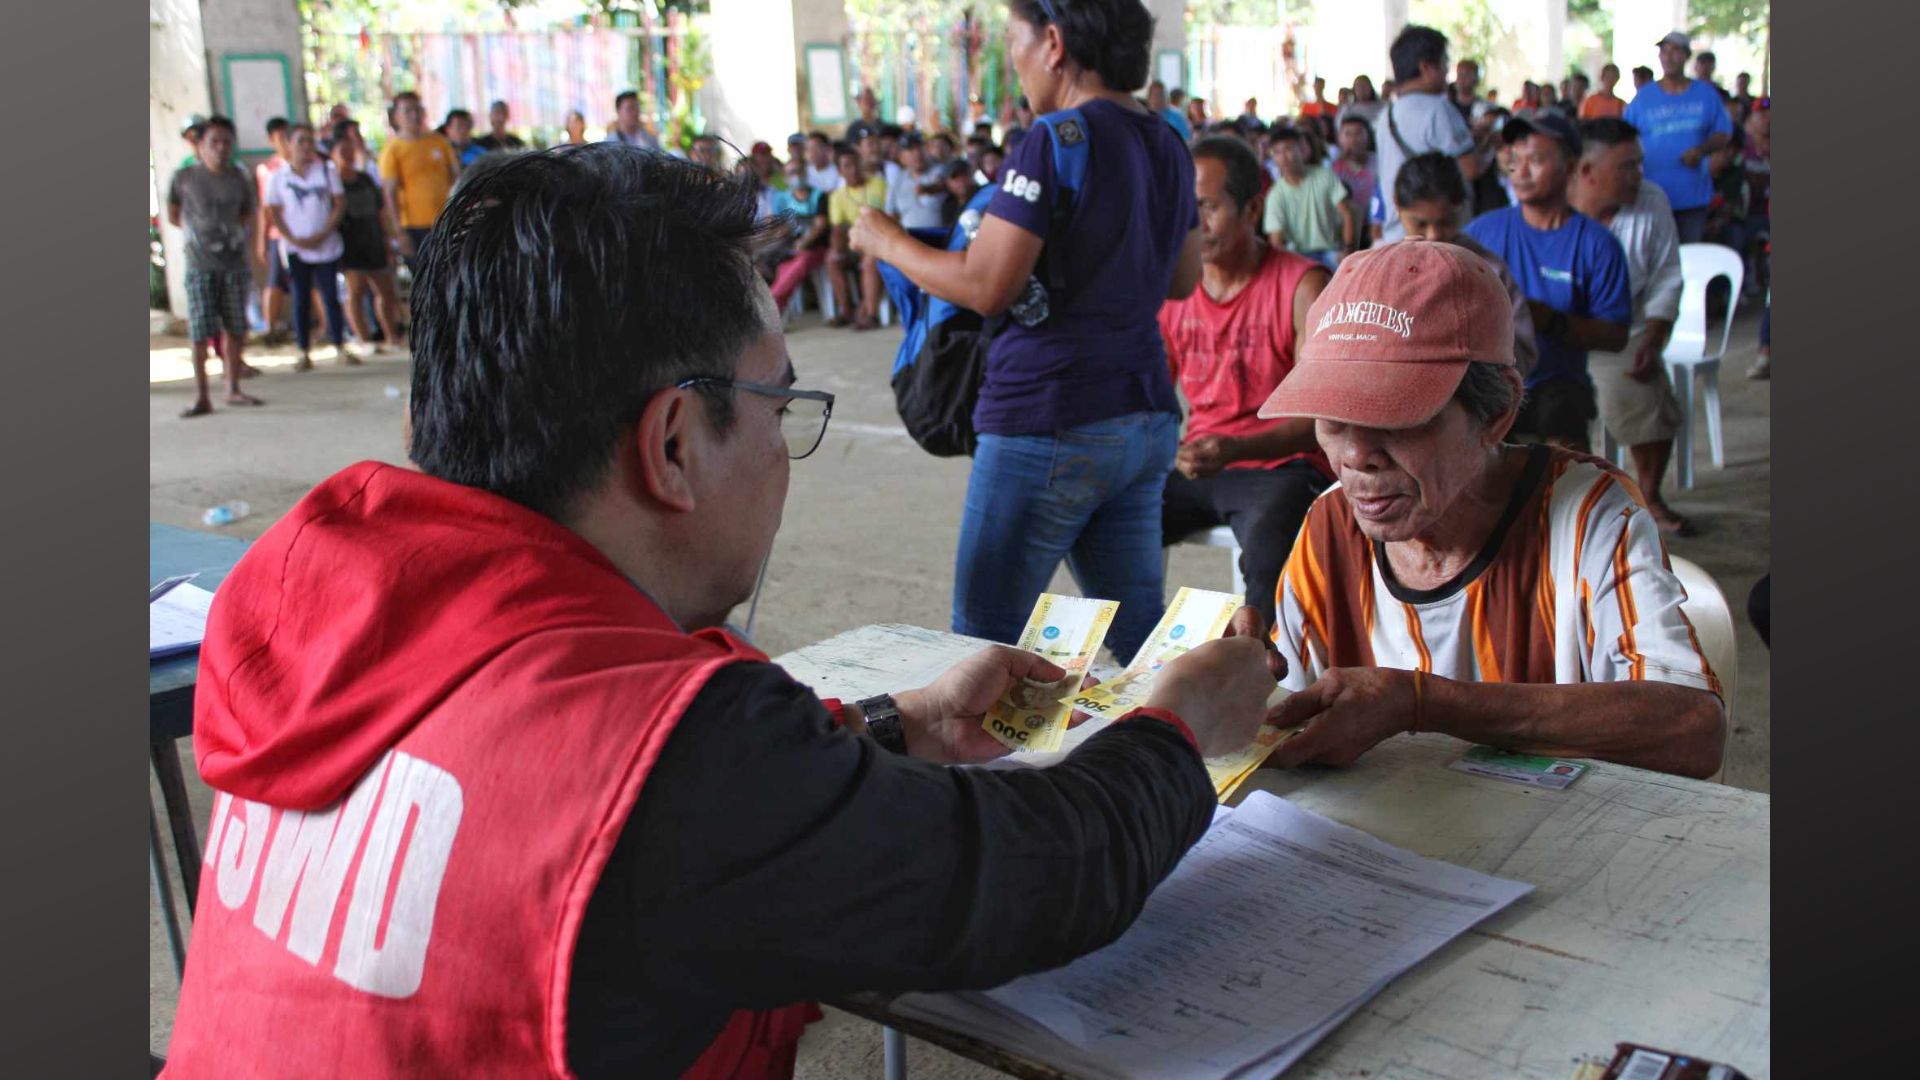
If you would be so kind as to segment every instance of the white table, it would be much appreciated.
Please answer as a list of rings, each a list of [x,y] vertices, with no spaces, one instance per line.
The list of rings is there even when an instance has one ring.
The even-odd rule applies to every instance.
[[[1609,1057],[1616,1042],[1630,1041],[1725,1062],[1760,1080],[1770,1075],[1770,799],[1768,795],[1596,761],[1570,789],[1553,793],[1445,769],[1467,746],[1455,739],[1430,734],[1391,739],[1349,769],[1260,770],[1241,791],[1263,790],[1417,853],[1534,885],[1536,892],[1454,942],[1392,985],[1325,1040],[1288,1075],[1479,1079],[1498,1075],[1567,1080],[1580,1060]],[[882,625],[859,628],[776,659],[787,670],[825,696],[852,699],[921,685],[982,643],[916,627]],[[1046,1075],[961,1040],[930,1039],[1009,1072]]]

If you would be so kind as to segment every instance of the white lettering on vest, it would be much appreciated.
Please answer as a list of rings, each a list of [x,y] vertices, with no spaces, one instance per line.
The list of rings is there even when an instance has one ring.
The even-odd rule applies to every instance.
[[[306,812],[284,810],[217,792],[207,851],[207,865],[222,905],[236,912],[252,896],[256,900],[251,922],[276,941],[292,909],[287,949],[310,964],[318,964],[333,926],[339,922],[346,877],[351,869],[355,887],[344,911],[344,927],[333,975],[354,988],[387,997],[409,997],[421,984],[439,894],[464,806],[460,783],[442,768],[399,751],[391,751],[372,766],[345,797],[326,810]],[[390,914],[385,907],[390,886],[394,895]],[[365,849],[355,869],[354,858],[365,839]]]
[[[407,997],[416,991],[421,981],[439,892],[464,806],[462,789],[451,773],[406,754],[395,754],[386,791],[369,832],[366,851],[356,880],[334,974],[349,985],[383,997]],[[392,906],[382,935],[381,918],[397,857],[404,841],[407,855],[399,866]]]
[[[270,807],[240,799],[232,799],[229,804],[230,811],[237,810],[245,814],[244,820],[230,812],[224,830],[219,857],[215,864],[217,871],[217,893],[222,903],[230,910],[237,910],[251,893],[262,851],[266,847],[267,831],[272,817]]]
[[[266,857],[252,922],[269,937],[277,940],[291,899],[294,909],[288,949],[312,965],[319,962],[346,877],[386,770],[384,761],[362,777],[346,799],[321,812],[283,812]]]

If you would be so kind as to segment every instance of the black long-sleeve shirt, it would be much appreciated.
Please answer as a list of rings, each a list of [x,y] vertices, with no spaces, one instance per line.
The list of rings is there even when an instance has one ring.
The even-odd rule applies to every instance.
[[[717,672],[684,714],[649,776],[585,913],[569,988],[568,1058],[579,1076],[677,1076],[699,1056],[736,1008],[769,1008],[851,992],[980,989],[1065,963],[1116,939],[1211,821],[1214,792],[1196,751],[1173,727],[1151,719],[1115,724],[1049,770],[954,769],[901,756],[838,729],[817,697],[770,663],[740,663]]]

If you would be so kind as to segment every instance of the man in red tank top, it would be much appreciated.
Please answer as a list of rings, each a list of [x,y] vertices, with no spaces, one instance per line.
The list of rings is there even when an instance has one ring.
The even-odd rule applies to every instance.
[[[1279,672],[1258,636],[1209,642],[1166,666],[1151,700],[1047,770],[958,770],[1001,752],[980,717],[1018,678],[1063,675],[1037,655],[995,646],[924,687],[848,704],[822,701],[721,624],[748,595],[780,521],[792,459],[808,457],[825,435],[832,395],[797,388],[774,302],[752,267],[758,201],[751,181],[612,143],[476,164],[439,218],[415,283],[410,454],[417,470],[363,461],[322,482],[249,550],[215,596],[201,658],[194,732],[198,768],[216,796],[167,1075],[187,1077],[790,1077],[812,1000],[848,992],[974,989],[1065,963],[1118,937],[1213,818],[1215,795],[1201,758],[1251,741]]]
[[[1242,550],[1241,568],[1250,604],[1270,618],[1275,587],[1309,505],[1331,482],[1331,471],[1316,444],[1311,420],[1259,420],[1256,411],[1292,368],[1307,311],[1331,277],[1316,261],[1270,246],[1258,234],[1263,204],[1257,192],[1261,166],[1242,141],[1214,135],[1194,145],[1196,189],[1203,238],[1201,287],[1186,299],[1166,302],[1159,317],[1174,377],[1191,406],[1188,425],[1163,501],[1163,534],[1167,543],[1224,524],[1232,529]]]

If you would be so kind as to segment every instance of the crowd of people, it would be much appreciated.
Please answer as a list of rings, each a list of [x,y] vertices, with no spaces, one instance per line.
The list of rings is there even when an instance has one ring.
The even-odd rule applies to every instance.
[[[232,164],[232,124],[209,118],[168,202],[187,230],[196,345],[221,339],[237,404],[250,244],[269,244],[298,313],[339,267],[373,291],[397,260],[413,268],[408,469],[365,461],[326,479],[253,545],[223,584],[207,626],[193,733],[200,772],[218,793],[168,1066],[178,1076],[245,1074],[312,1060],[356,1076],[409,1072],[790,1077],[813,1001],[846,993],[975,989],[1062,964],[1116,939],[1215,816],[1204,758],[1248,745],[1262,721],[1297,730],[1265,763],[1348,765],[1400,733],[1435,732],[1511,750],[1711,776],[1727,740],[1722,686],[1688,619],[1661,534],[1684,525],[1657,495],[1667,429],[1657,355],[1674,316],[1674,255],[1689,230],[1714,226],[1664,169],[1712,184],[1732,116],[1701,111],[1679,35],[1661,43],[1662,72],[1617,116],[1575,116],[1589,99],[1538,87],[1509,113],[1480,96],[1438,32],[1411,26],[1393,43],[1386,93],[1363,80],[1284,123],[1209,119],[1205,104],[1147,83],[1154,21],[1140,0],[1010,0],[1007,54],[1025,96],[1004,124],[955,140],[882,123],[870,93],[845,137],[794,135],[784,161],[760,143],[729,164],[716,138],[662,154],[626,94],[605,143],[512,159],[504,107],[470,162],[471,118],[427,131],[419,99],[403,94],[377,159],[345,116],[325,134],[290,124],[260,187]],[[724,627],[771,551],[793,465],[822,443],[834,395],[807,387],[784,342],[783,307],[823,267],[838,323],[872,326],[884,272],[990,320],[955,568],[953,629],[1011,644],[1062,558],[1086,595],[1122,601],[1107,642],[1130,657],[1165,610],[1163,545],[1186,530],[1226,523],[1243,542],[1249,598],[1226,634],[1167,662],[1148,699],[1046,770],[957,770],[1004,753],[981,719],[1013,687],[1066,674],[1037,654],[997,645],[926,685],[852,702],[821,699]],[[1623,425],[1642,483],[1585,454],[1598,383],[1602,422]],[[927,243],[962,207],[980,212],[962,237]]]

